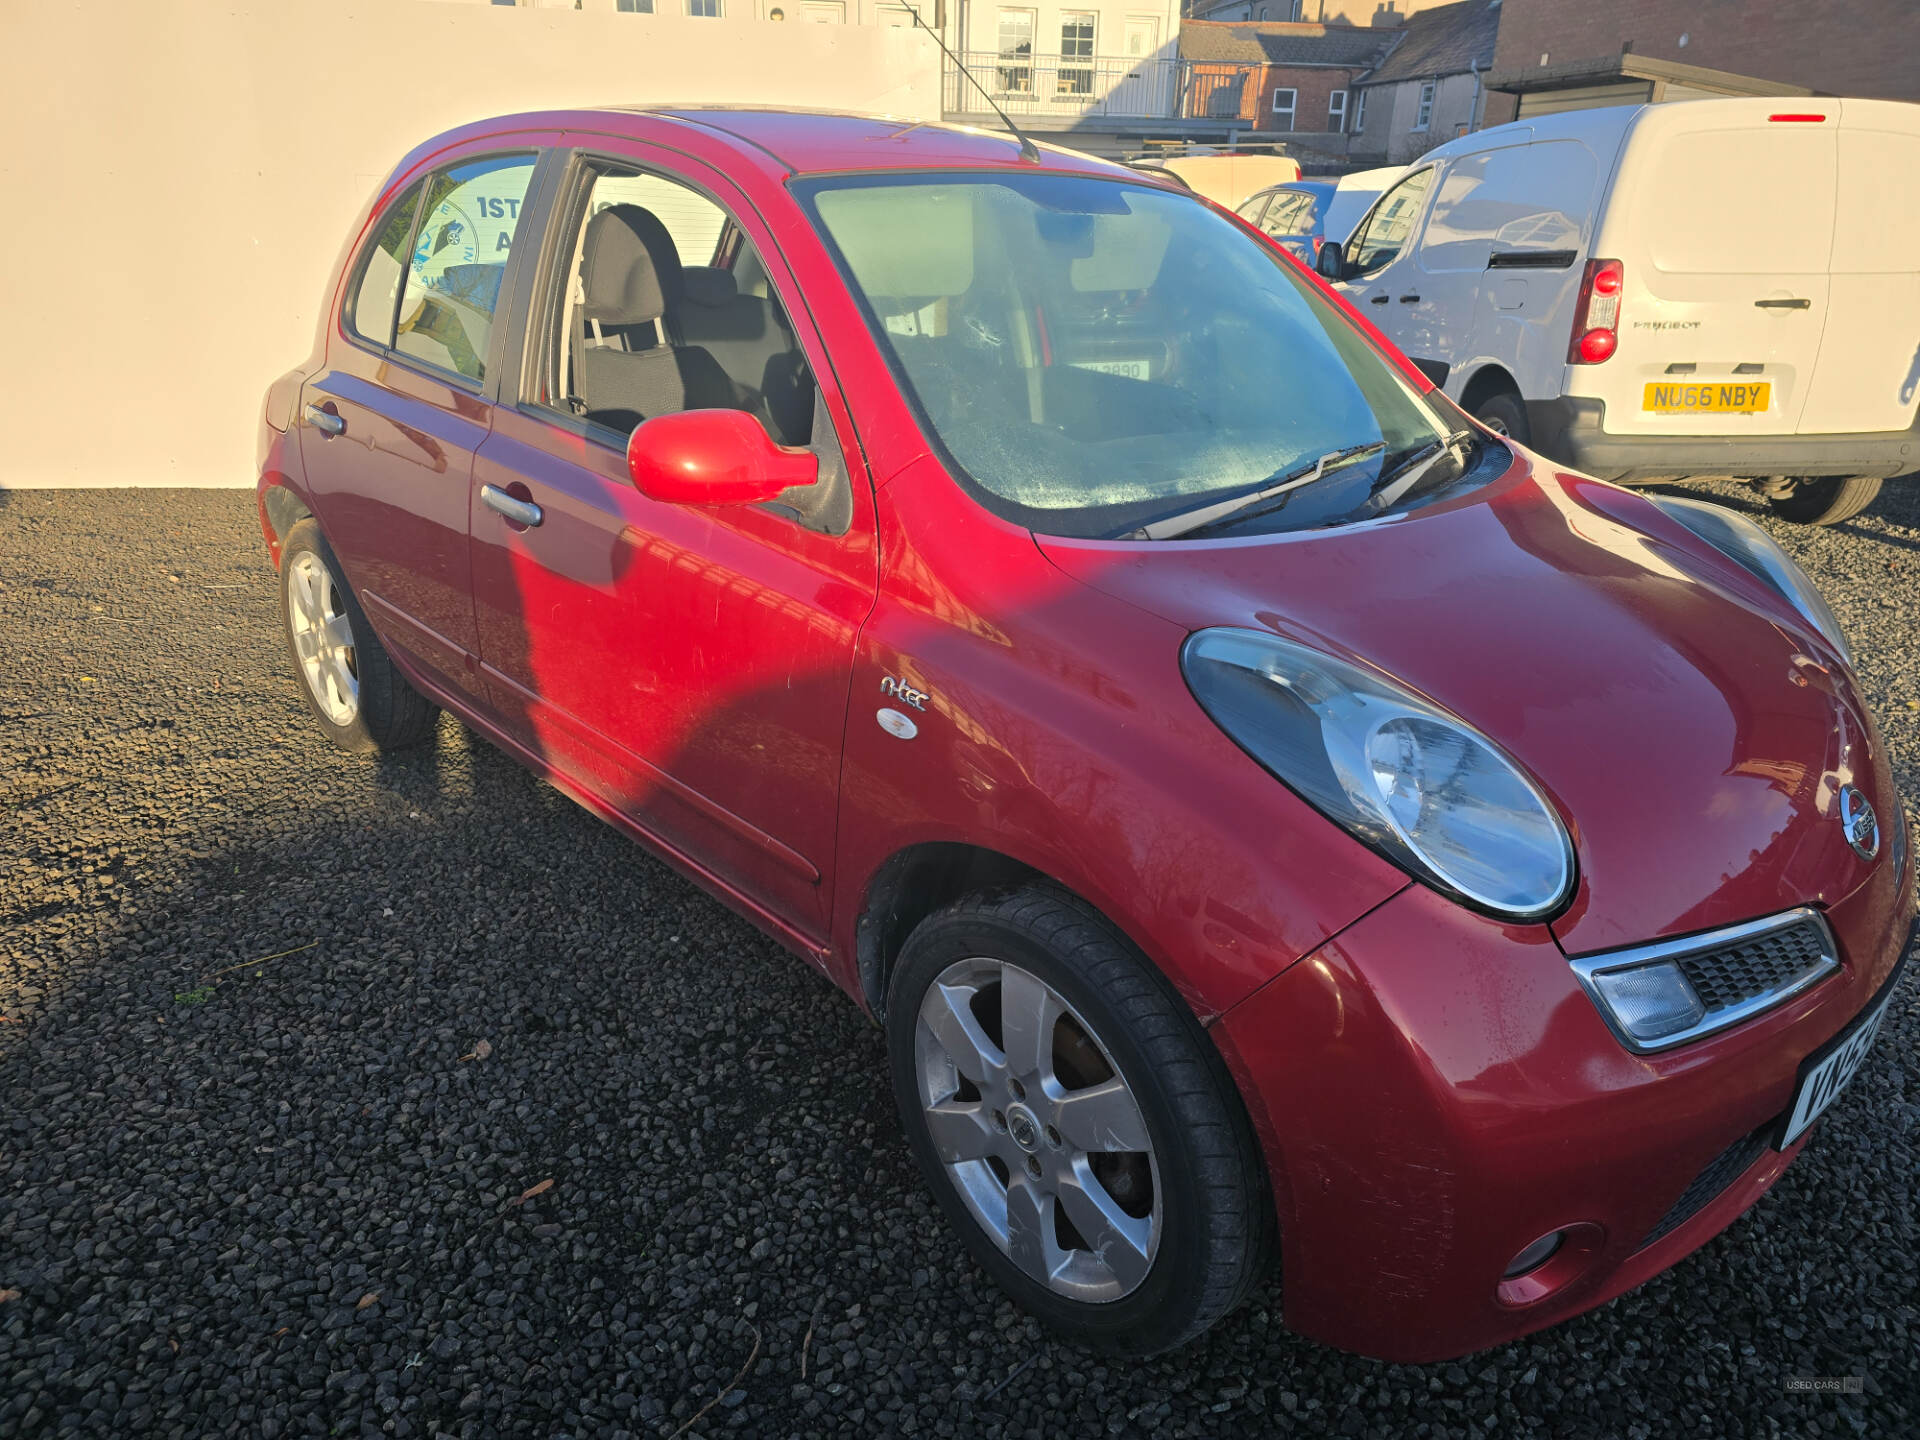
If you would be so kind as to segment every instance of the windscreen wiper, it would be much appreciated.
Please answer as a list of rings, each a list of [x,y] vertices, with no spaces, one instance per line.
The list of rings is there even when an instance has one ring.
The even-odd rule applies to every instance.
[[[1372,514],[1391,508],[1406,496],[1426,475],[1439,460],[1473,439],[1473,431],[1461,428],[1418,448],[1398,461],[1394,466],[1383,468],[1365,508]]]
[[[1313,461],[1271,477],[1253,492],[1218,502],[1138,527],[1120,538],[1162,540],[1191,534],[1255,512],[1271,500],[1319,480],[1326,474],[1382,452],[1387,448],[1385,442],[1379,441],[1328,452]]]

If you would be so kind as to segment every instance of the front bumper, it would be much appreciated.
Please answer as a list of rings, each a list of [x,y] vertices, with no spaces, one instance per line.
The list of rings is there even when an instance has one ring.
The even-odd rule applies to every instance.
[[[1486,1348],[1574,1316],[1643,1282],[1715,1236],[1773,1184],[1806,1140],[1782,1152],[1747,1142],[1789,1107],[1801,1061],[1859,1014],[1894,972],[1913,916],[1910,877],[1887,865],[1827,914],[1844,961],[1840,972],[1751,1022],[1661,1055],[1631,1055],[1609,1031],[1546,927],[1500,924],[1413,885],[1230,1010],[1212,1030],[1247,1099],[1266,1152],[1280,1219],[1285,1319],[1299,1334],[1403,1364],[1436,1361]],[[1509,1261],[1536,1238],[1571,1227],[1568,1243],[1529,1283],[1501,1284]]]
[[[1920,469],[1920,423],[1904,431],[1846,434],[1731,436],[1638,436],[1609,434],[1604,430],[1605,402],[1594,398],[1562,396],[1547,401],[1526,401],[1534,451],[1554,461],[1603,480],[1626,482],[1702,476],[1896,476]]]

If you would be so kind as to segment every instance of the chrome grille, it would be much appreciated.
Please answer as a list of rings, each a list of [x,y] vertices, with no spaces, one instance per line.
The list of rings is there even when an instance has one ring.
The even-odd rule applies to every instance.
[[[1762,996],[1789,989],[1805,974],[1829,966],[1827,939],[1818,921],[1809,919],[1720,948],[1682,957],[1677,962],[1710,1017]]]
[[[1802,908],[1710,932],[1617,951],[1568,958],[1583,987],[1623,1045],[1638,1054],[1656,1053],[1746,1022],[1836,973],[1840,969],[1839,953],[1825,920],[1812,908]],[[1675,971],[1699,1000],[1700,1019],[1682,1029],[1635,1037],[1603,993],[1617,975],[1653,965]]]

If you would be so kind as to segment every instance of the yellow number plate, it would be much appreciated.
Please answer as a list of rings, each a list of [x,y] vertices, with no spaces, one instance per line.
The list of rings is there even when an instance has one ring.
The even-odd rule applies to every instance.
[[[1721,412],[1748,413],[1768,410],[1770,403],[1770,382],[1710,382],[1650,383],[1644,387],[1643,409],[1650,412],[1681,413]]]

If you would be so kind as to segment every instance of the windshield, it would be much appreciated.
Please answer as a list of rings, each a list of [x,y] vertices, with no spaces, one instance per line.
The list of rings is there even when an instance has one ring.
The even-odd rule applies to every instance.
[[[1084,176],[945,173],[824,178],[795,188],[832,244],[907,389],[964,482],[996,513],[1042,533],[1085,536],[1173,535],[1168,519],[1263,489],[1332,455],[1367,450],[1227,522],[1234,533],[1324,525],[1366,514],[1383,492],[1401,504],[1461,475],[1472,447],[1446,443],[1463,421],[1450,404],[1421,396],[1297,271],[1228,219],[1187,195]]]

